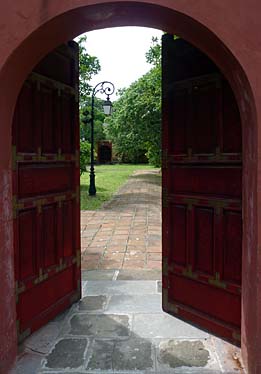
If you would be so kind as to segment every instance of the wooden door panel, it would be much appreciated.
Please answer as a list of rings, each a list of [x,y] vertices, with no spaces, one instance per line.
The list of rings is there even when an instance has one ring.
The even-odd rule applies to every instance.
[[[19,213],[18,221],[19,243],[20,248],[19,255],[19,278],[23,281],[32,277],[36,276],[38,272],[38,268],[37,264],[39,259],[35,255],[35,249],[37,244],[36,227],[36,217],[37,213],[35,208],[32,209],[22,210]]]
[[[185,318],[237,343],[240,339],[241,299],[242,215],[242,153],[240,116],[233,93],[228,83],[212,62],[207,62],[208,58],[187,43],[181,40],[174,41],[172,36],[166,34],[163,38],[163,137],[163,231],[163,309],[181,318]],[[192,67],[188,60],[192,61],[198,68]]]
[[[170,170],[171,186],[170,193],[178,194],[199,195],[210,196],[212,195],[227,198],[241,198],[241,193],[240,184],[242,177],[242,168],[236,165],[228,167],[220,166],[217,165],[213,166],[201,164],[201,165],[186,165],[171,165]]]
[[[39,163],[27,163],[23,164],[19,167],[18,176],[18,194],[19,198],[26,198],[37,195],[41,195],[55,193],[60,193],[68,191],[73,191],[75,187],[74,184],[74,163],[46,163],[42,162],[40,166]]]
[[[223,264],[223,277],[226,282],[231,282],[236,284],[239,286],[241,285],[242,271],[242,257],[238,255],[241,253],[242,239],[242,216],[241,211],[224,210],[224,231]]]
[[[176,91],[173,95],[173,101],[172,99],[173,107],[173,112],[169,122],[173,123],[177,123],[177,126],[169,126],[169,135],[173,140],[170,145],[170,150],[171,154],[179,156],[186,155],[188,150],[191,146],[188,141],[188,126],[187,122],[189,120],[186,113],[189,111],[189,97],[187,89],[181,90]]]
[[[233,294],[216,287],[210,287],[208,283],[197,281],[174,273],[170,278],[171,283],[176,285],[169,292],[169,301],[178,304],[178,308],[179,309],[182,317],[182,309],[186,310],[186,306],[190,310],[195,309],[198,313],[199,311],[203,317],[204,314],[206,319],[216,318],[221,323],[223,322],[224,326],[230,324],[234,327],[235,331],[239,325],[240,327],[241,317],[240,309],[241,299],[239,295]],[[211,316],[210,313],[210,305],[211,307]],[[203,295],[200,298],[199,295]]]
[[[214,245],[214,209],[205,207],[196,207],[194,214],[194,228],[195,232],[194,237],[194,246],[193,250],[194,258],[194,263],[195,271],[204,273],[209,275],[213,275]]]
[[[22,331],[20,333],[20,340],[26,337],[29,331],[27,330],[34,331],[39,328],[50,319],[54,318],[59,313],[66,309],[70,304],[70,297],[73,301],[75,293],[75,288],[78,284],[75,284],[75,271],[74,267],[68,267],[67,269],[41,282],[40,281],[36,288],[35,285],[29,288],[24,292],[21,293],[19,297],[19,303],[17,307],[17,313],[20,317],[18,321],[19,326]],[[48,317],[46,314],[48,310]]]
[[[59,48],[41,62],[29,76],[22,89],[17,102],[13,124],[13,185],[16,279],[18,335],[21,340],[80,298],[80,222],[79,181],[79,129],[78,106],[78,46],[70,41],[67,45]],[[56,66],[62,63],[66,66]]]
[[[44,268],[48,268],[58,263],[58,249],[57,240],[58,242],[57,233],[57,204],[52,204],[48,205],[45,205],[42,210],[42,251]]]
[[[42,84],[41,87],[41,93],[39,98],[41,102],[42,124],[41,126],[42,130],[42,154],[56,154],[58,146],[57,145],[57,130],[56,125],[55,106],[55,102],[57,98],[56,93],[51,87],[47,87]]]
[[[33,108],[35,108],[35,92],[36,90],[34,84],[31,82],[25,82],[22,88],[21,92],[19,96],[19,100],[16,106],[16,109],[14,117],[15,127],[15,132],[13,132],[13,136],[16,136],[16,143],[17,151],[21,153],[37,153],[36,132],[34,124],[34,111],[30,111],[24,110],[29,105]]]
[[[73,150],[75,145],[74,142],[74,127],[75,107],[74,100],[66,95],[61,95],[60,99],[61,121],[61,130],[62,136],[61,140],[62,144],[61,148],[63,153],[68,154],[72,153]]]
[[[216,115],[218,102],[217,101],[217,91],[215,82],[209,84],[193,85],[192,90],[193,90],[191,95],[189,95],[190,101],[189,111],[191,111],[190,118],[192,117],[188,130],[191,144],[191,150],[192,154],[214,154],[216,149],[217,144],[216,142],[218,126],[218,119]],[[210,126],[205,126],[207,122]],[[190,125],[192,121],[193,125]]]
[[[177,264],[185,267],[187,263],[187,215],[188,217],[187,208],[185,205],[178,205],[174,204],[171,211],[170,224],[173,230],[171,237],[170,248],[174,248],[174,243],[176,243],[176,250],[170,252],[171,260]]]
[[[70,200],[62,203],[63,221],[63,257],[69,257],[76,253],[74,246],[74,234],[76,230],[76,229],[73,218],[74,216],[74,211],[76,208],[74,205],[72,199],[70,202]]]
[[[239,112],[235,98],[231,89],[227,81],[223,81],[222,101],[223,111],[222,116],[223,114],[222,129],[222,152],[226,154],[236,154],[240,158],[242,150],[242,133],[240,123],[240,117]]]

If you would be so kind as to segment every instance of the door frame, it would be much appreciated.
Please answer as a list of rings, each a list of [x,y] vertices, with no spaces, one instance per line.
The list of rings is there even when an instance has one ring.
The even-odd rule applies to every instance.
[[[237,43],[241,45],[243,41],[234,38],[233,32],[230,36],[220,28],[220,14],[210,5],[199,14],[195,8],[174,2],[170,4],[168,0],[160,0],[150,3],[145,0],[139,2],[131,1],[116,1],[112,3],[101,3],[101,0],[93,0],[93,6],[86,0],[81,0],[72,6],[70,1],[64,1],[44,12],[40,1],[35,5],[34,14],[30,13],[31,3],[27,7],[23,4],[23,15],[31,14],[26,22],[17,23],[14,21],[15,13],[8,8],[10,4],[1,6],[2,22],[9,22],[10,31],[8,49],[3,40],[0,46],[4,63],[0,67],[0,108],[2,120],[0,130],[0,189],[1,193],[0,208],[3,213],[0,228],[0,245],[2,249],[0,256],[0,271],[3,279],[0,299],[1,335],[6,344],[1,344],[0,355],[3,369],[9,367],[14,360],[16,352],[15,303],[13,268],[13,249],[12,240],[13,234],[10,222],[12,218],[11,157],[11,127],[14,108],[19,91],[26,77],[36,63],[55,47],[85,31],[107,27],[130,25],[153,27],[165,30],[170,33],[176,33],[206,53],[218,66],[229,81],[236,97],[241,115],[243,135],[243,234],[242,331],[242,354],[250,373],[256,373],[261,367],[261,359],[255,347],[261,346],[261,322],[258,317],[261,310],[261,295],[260,278],[261,259],[258,251],[261,244],[261,212],[259,208],[261,197],[257,184],[259,172],[258,155],[261,151],[257,144],[261,141],[257,135],[258,126],[256,108],[260,92],[254,83],[260,65],[258,59],[255,60],[256,74],[253,75],[251,63],[248,63],[248,50],[239,55]],[[234,20],[237,16],[234,11],[233,4],[228,6],[226,0],[220,0],[219,8]],[[249,8],[241,0],[241,8],[245,16],[259,10]],[[252,38],[257,32],[251,23],[252,28],[247,37]],[[11,6],[19,8],[19,1],[15,0]],[[12,34],[13,28],[19,28],[20,33]],[[238,54],[241,58],[234,58]],[[252,91],[252,85],[256,90]]]

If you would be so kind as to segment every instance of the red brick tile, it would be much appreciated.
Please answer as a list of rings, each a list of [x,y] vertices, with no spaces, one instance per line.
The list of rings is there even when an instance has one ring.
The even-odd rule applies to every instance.
[[[101,247],[97,247],[90,246],[88,247],[83,249],[82,252],[85,252],[89,254],[102,254],[105,250],[105,248]]]
[[[136,245],[129,245],[128,243],[127,247],[127,251],[129,251],[127,252],[134,251],[146,252],[146,245],[142,244]]]
[[[148,245],[147,248],[147,252],[152,253],[152,252],[155,253],[162,253],[162,246],[160,245],[156,246],[152,246]]]
[[[161,269],[162,267],[161,261],[155,261],[149,260],[151,261],[147,261],[146,268],[149,269]]]
[[[162,259],[162,253],[147,253],[147,257],[148,261],[150,260],[157,261],[161,261]]]
[[[123,260],[125,254],[124,253],[116,252],[105,252],[104,256],[103,258],[107,260],[107,259],[121,261]]]
[[[140,269],[145,268],[145,263],[144,261],[140,261],[136,260],[137,261],[124,261],[123,265],[123,269]]]
[[[104,260],[100,262],[99,267],[99,269],[121,269],[122,265],[122,261],[111,260],[107,259],[109,260]]]

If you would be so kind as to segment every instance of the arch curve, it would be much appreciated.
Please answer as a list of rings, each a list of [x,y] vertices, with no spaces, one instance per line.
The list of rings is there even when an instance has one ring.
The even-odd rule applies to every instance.
[[[234,91],[241,114],[243,130],[243,150],[244,160],[243,164],[244,214],[243,271],[246,275],[243,286],[243,306],[242,337],[245,360],[253,363],[254,351],[250,351],[253,344],[257,347],[261,345],[261,336],[259,342],[249,339],[249,331],[254,333],[257,328],[255,324],[251,322],[248,310],[252,309],[256,316],[251,319],[257,318],[258,310],[256,303],[257,289],[249,291],[249,287],[255,278],[251,271],[258,254],[254,252],[257,247],[257,167],[258,151],[257,143],[258,137],[256,107],[254,96],[249,77],[249,72],[244,69],[244,63],[235,57],[236,51],[233,47],[233,41],[218,35],[216,24],[218,18],[212,17],[212,28],[208,16],[203,23],[203,17],[199,17],[194,5],[190,12],[187,5],[182,8],[181,1],[155,0],[102,2],[93,0],[91,6],[87,0],[78,1],[76,6],[70,1],[57,1],[49,10],[46,6],[47,0],[38,0],[39,12],[33,14],[28,33],[24,40],[14,41],[14,48],[0,71],[0,110],[1,114],[0,133],[0,190],[5,191],[5,195],[0,195],[0,208],[7,211],[0,233],[0,244],[2,243],[3,250],[0,255],[0,271],[3,275],[3,286],[6,290],[4,294],[0,296],[0,316],[7,316],[6,326],[0,327],[0,333],[8,343],[4,348],[0,348],[0,356],[5,357],[6,368],[13,359],[16,350],[15,323],[14,280],[9,276],[12,271],[12,228],[10,224],[11,218],[12,197],[10,188],[12,176],[11,169],[11,129],[12,117],[17,97],[20,89],[29,72],[46,54],[59,45],[84,32],[107,27],[124,26],[143,26],[161,29],[169,33],[177,34],[191,43],[208,55],[217,65],[229,81]],[[10,302],[6,304],[6,295],[12,295]],[[45,12],[40,12],[41,4],[45,3]],[[10,303],[14,306],[10,313]],[[210,6],[207,12],[212,12]]]

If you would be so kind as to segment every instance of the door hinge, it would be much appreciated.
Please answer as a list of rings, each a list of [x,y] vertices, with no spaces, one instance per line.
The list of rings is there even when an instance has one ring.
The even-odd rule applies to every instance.
[[[19,161],[23,161],[23,157],[22,155],[18,155],[17,153],[17,149],[15,145],[13,145],[12,148],[12,169],[14,172],[17,168],[17,162]]]
[[[193,206],[193,205],[197,205],[199,204],[199,200],[197,199],[189,198],[185,198],[184,201],[187,205],[188,210],[192,210]]]
[[[191,159],[192,157],[193,151],[191,147],[190,146],[187,150],[187,155],[188,159]]]
[[[48,200],[46,199],[38,199],[37,201],[36,199],[35,205],[37,209],[38,214],[41,214],[42,213],[42,209],[43,205],[47,204]]]
[[[19,288],[19,284],[18,281],[15,282],[15,287],[16,303],[18,303],[19,299],[19,294],[23,293],[26,289],[25,285],[23,284],[22,283]]]
[[[192,270],[192,265],[188,265],[186,270],[185,268],[182,273],[183,275],[184,276],[192,279],[196,279],[198,278],[198,274],[194,273]]]
[[[46,272],[44,275],[42,268],[40,268],[39,271],[39,277],[34,280],[34,283],[35,285],[40,283],[47,279],[48,278],[48,274]]]
[[[215,278],[210,278],[208,279],[208,283],[219,288],[225,289],[227,287],[226,283],[220,280],[220,274],[217,272],[216,271]]]
[[[32,160],[35,161],[46,161],[47,159],[47,157],[46,156],[42,156],[42,151],[41,147],[38,147],[37,150],[37,155],[32,157]]]
[[[59,260],[59,264],[56,268],[56,272],[59,272],[65,269],[67,268],[65,267],[67,267],[65,263],[63,263],[63,258],[60,258]]]
[[[24,207],[24,203],[19,202],[18,204],[18,200],[16,195],[15,195],[13,195],[13,219],[16,219],[17,217],[17,211],[23,209]]]
[[[163,307],[166,312],[178,314],[178,308],[174,303],[169,301],[168,296],[168,289],[164,289],[163,287],[162,294],[162,299]]]

